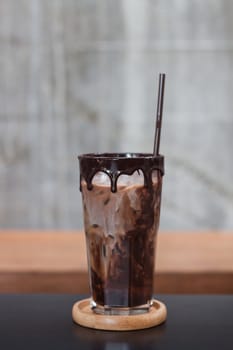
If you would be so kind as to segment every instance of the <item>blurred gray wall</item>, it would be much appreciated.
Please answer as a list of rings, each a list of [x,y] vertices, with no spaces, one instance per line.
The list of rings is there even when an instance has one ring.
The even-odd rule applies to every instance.
[[[0,0],[0,210],[0,228],[44,228],[70,229],[82,227],[81,197],[78,188],[78,165],[76,157],[79,153],[95,151],[152,151],[158,80],[159,71],[167,73],[161,152],[166,156],[166,175],[164,179],[161,225],[162,230],[187,230],[220,229],[229,230],[233,228],[233,160],[233,1],[229,0],[101,0]]]

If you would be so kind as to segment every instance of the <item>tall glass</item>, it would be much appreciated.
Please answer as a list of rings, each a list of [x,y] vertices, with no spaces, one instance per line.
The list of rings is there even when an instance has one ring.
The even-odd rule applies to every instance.
[[[133,153],[121,154],[106,154],[86,154],[79,156],[80,168],[80,189],[82,193],[84,219],[88,264],[88,269],[91,293],[91,306],[94,312],[102,314],[134,314],[148,312],[151,305],[153,293],[153,282],[156,245],[156,237],[159,224],[162,183],[162,178],[164,171],[164,158],[160,156],[155,157],[150,154]]]

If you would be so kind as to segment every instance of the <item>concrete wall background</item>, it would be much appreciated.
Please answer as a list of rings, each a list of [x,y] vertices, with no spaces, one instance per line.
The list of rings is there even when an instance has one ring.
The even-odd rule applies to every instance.
[[[161,224],[161,229],[172,230],[233,229],[233,186],[232,182],[233,166],[232,158],[233,136],[233,2],[229,0],[172,0],[168,2],[161,0],[48,0],[0,0],[0,219],[0,228],[82,228],[81,198],[78,189],[78,166],[76,157],[79,153],[95,151],[152,151],[158,72],[167,72],[161,151],[166,157],[166,175],[164,183]]]

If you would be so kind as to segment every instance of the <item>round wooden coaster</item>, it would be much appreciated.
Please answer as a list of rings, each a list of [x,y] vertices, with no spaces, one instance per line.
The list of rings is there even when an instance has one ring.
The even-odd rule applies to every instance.
[[[153,302],[149,312],[148,313],[133,315],[103,315],[97,314],[93,312],[90,306],[90,299],[85,299],[74,303],[72,311],[72,317],[75,322],[80,325],[85,327],[102,330],[120,331],[124,331],[144,329],[153,327],[158,325],[162,323],[166,320],[167,314],[167,310],[165,304],[157,300],[153,300]]]

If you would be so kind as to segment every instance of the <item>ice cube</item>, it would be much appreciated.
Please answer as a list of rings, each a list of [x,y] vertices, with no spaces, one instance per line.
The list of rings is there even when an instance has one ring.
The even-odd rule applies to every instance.
[[[105,185],[110,186],[110,179],[108,175],[104,172],[97,172],[93,178],[92,183],[94,185]]]
[[[144,183],[144,175],[142,171],[143,170],[137,170],[131,175],[127,175],[123,174],[119,176],[117,184],[121,186],[129,186],[134,184],[143,185]]]

